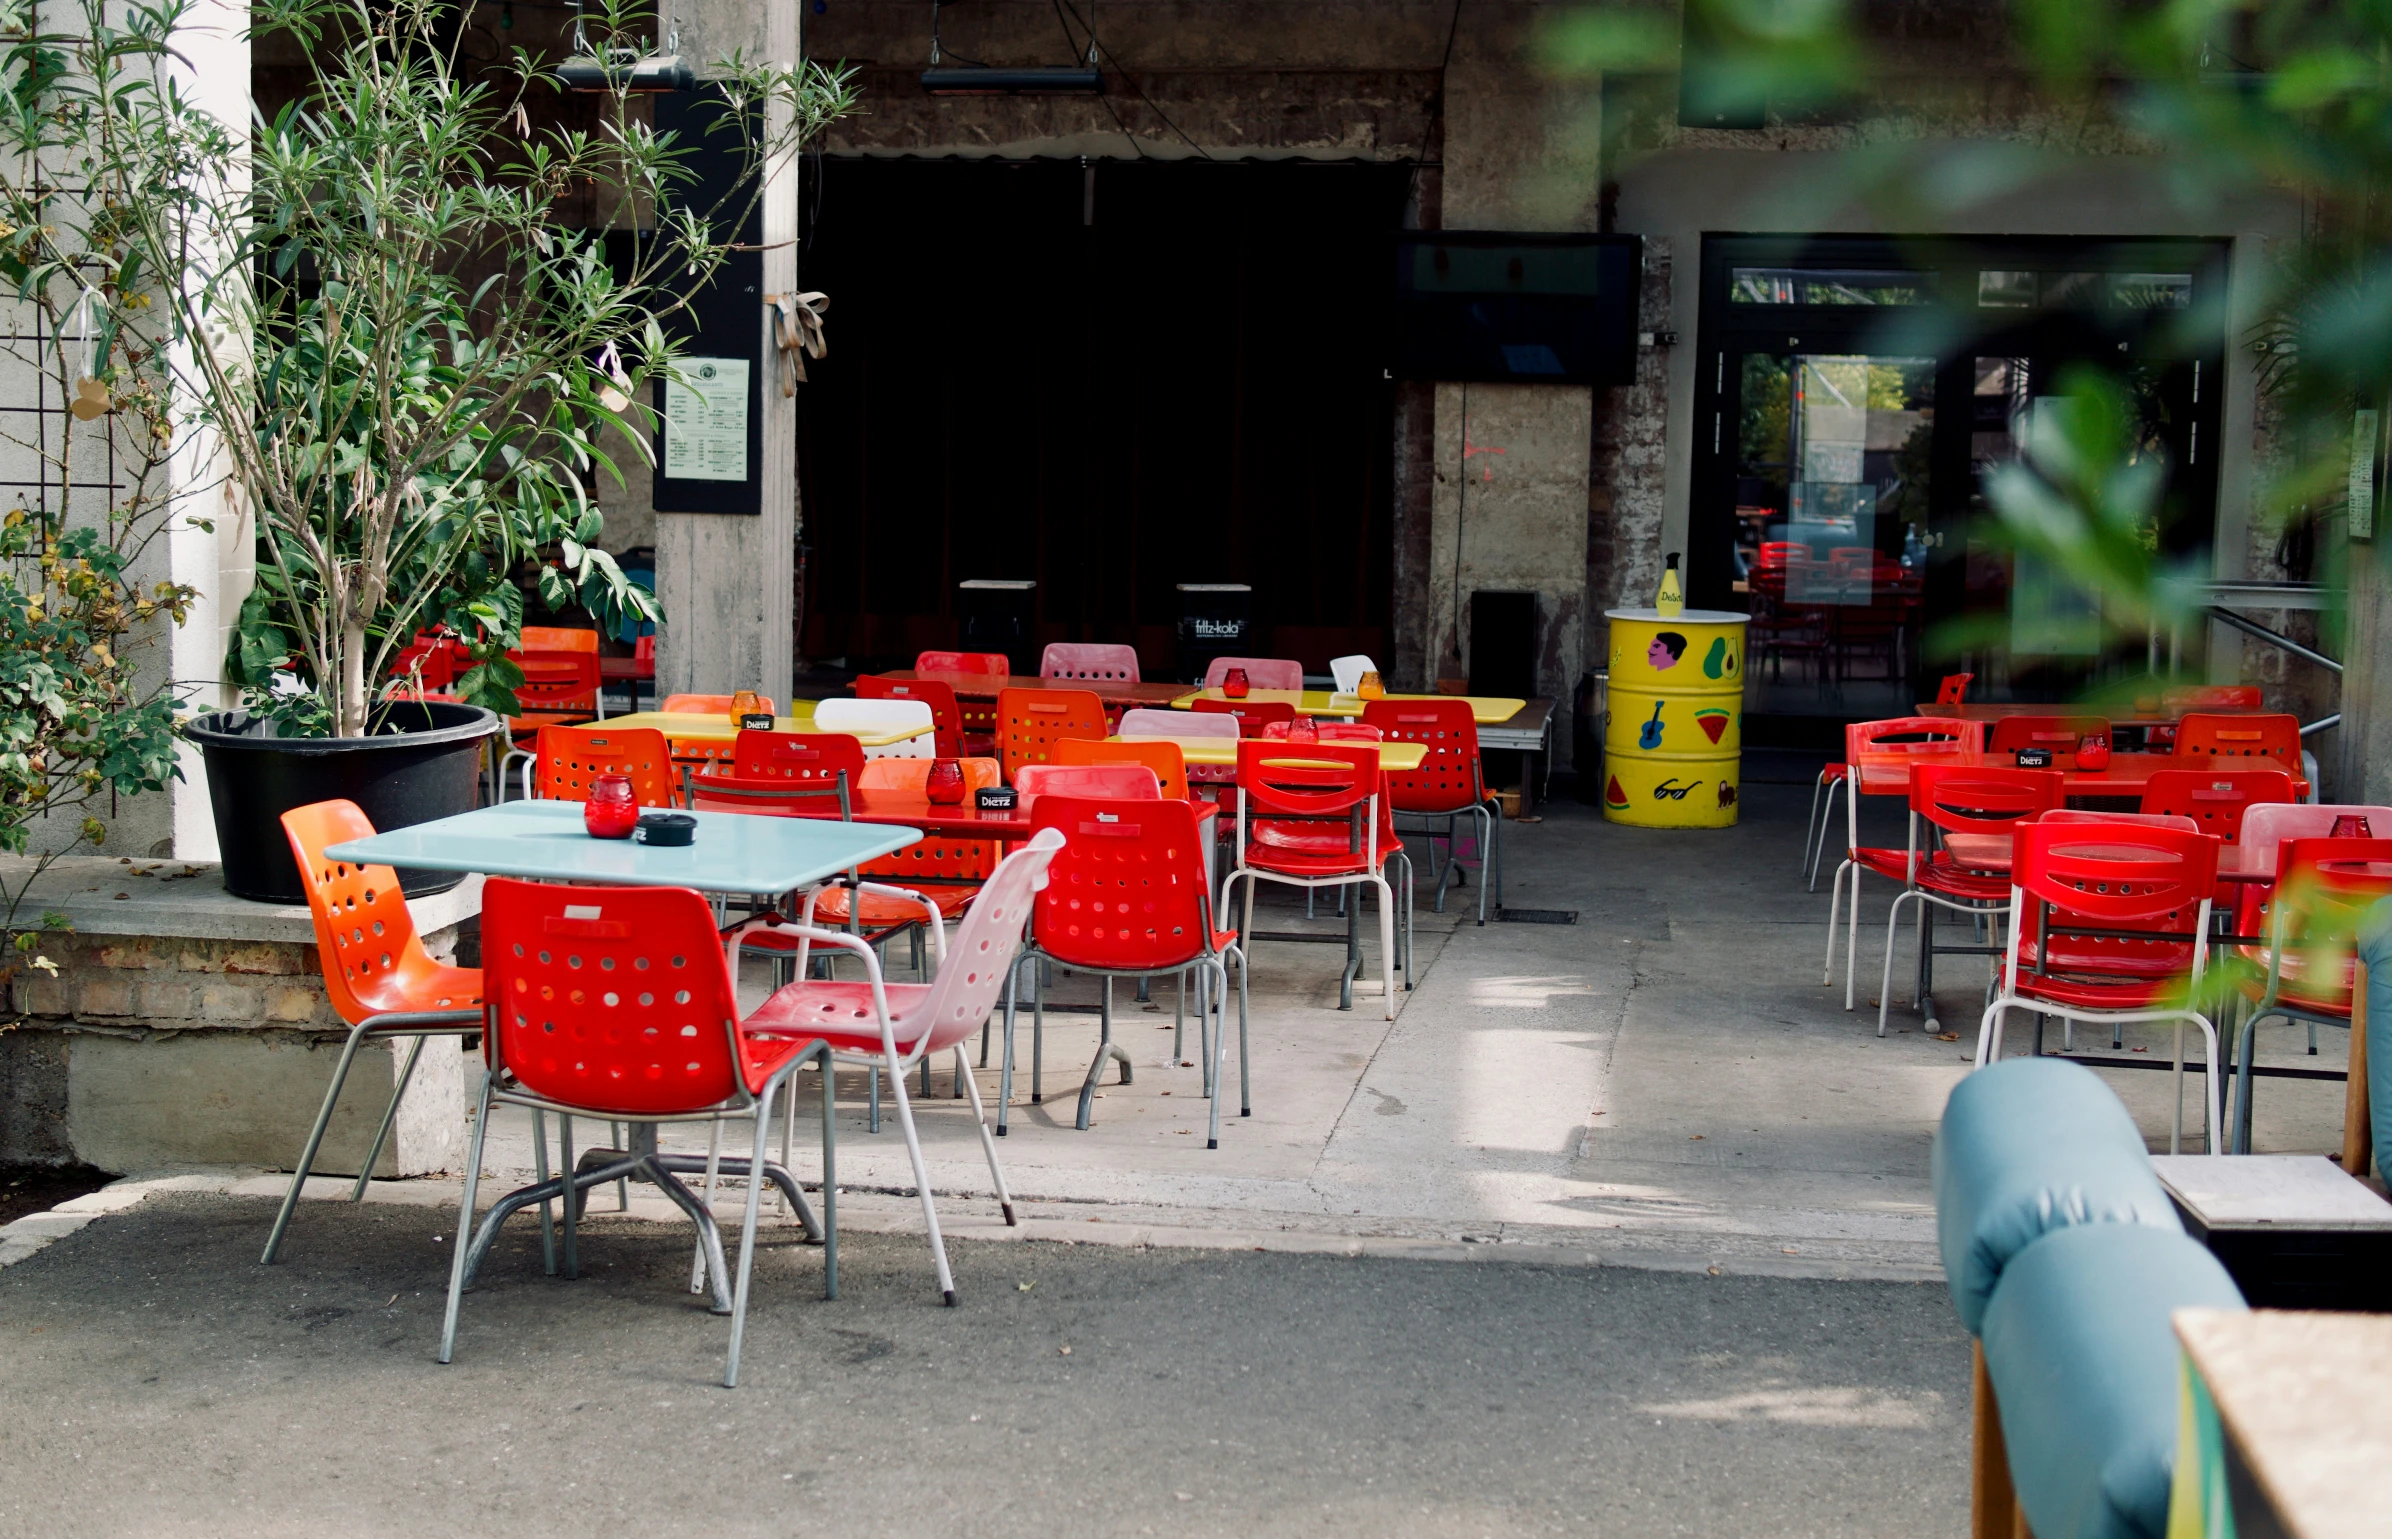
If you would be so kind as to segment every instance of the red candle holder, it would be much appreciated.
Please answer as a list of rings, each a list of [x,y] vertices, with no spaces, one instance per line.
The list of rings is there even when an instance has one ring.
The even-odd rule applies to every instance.
[[[629,837],[638,820],[639,811],[629,777],[622,774],[600,774],[592,780],[584,810],[585,829],[593,838],[624,839]]]
[[[1286,741],[1299,744],[1316,744],[1319,740],[1318,724],[1312,716],[1297,715],[1289,723]]]
[[[2109,737],[2104,734],[2086,734],[2080,739],[2075,756],[2076,767],[2081,771],[2095,772],[2106,770],[2111,762],[2111,749]]]
[[[1250,682],[1247,672],[1242,668],[1230,668],[1224,675],[1220,686],[1224,697],[1230,699],[1246,699],[1250,689]]]
[[[951,758],[939,758],[934,761],[924,779],[926,799],[933,805],[948,806],[960,804],[965,797],[965,780],[958,760]]]

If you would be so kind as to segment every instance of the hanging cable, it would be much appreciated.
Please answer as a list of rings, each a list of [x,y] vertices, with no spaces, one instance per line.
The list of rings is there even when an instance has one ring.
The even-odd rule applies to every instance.
[[[1129,85],[1133,92],[1164,125],[1202,159],[1210,161],[1214,158],[1160,109],[1138,84],[1135,78],[1101,41],[1088,21],[1080,16],[1071,0],[1054,0],[1087,32],[1091,53],[1101,53],[1104,62]]]

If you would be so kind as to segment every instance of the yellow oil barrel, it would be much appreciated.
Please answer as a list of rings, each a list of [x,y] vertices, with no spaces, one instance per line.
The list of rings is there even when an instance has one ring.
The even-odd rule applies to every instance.
[[[1736,823],[1739,788],[1746,614],[1690,609],[1666,619],[1652,608],[1610,610],[1610,683],[1605,726],[1604,805],[1607,820],[1638,826],[1681,828],[1728,827]]]

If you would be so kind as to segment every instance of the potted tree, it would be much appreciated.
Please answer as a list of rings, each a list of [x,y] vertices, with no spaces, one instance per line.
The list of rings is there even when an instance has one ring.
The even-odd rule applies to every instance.
[[[159,89],[188,0],[131,8],[80,0],[81,15],[64,32],[27,39],[74,67],[23,77],[37,99],[20,114],[43,149],[88,167],[122,305],[152,300],[165,310],[176,386],[217,440],[232,494],[256,516],[259,570],[226,663],[245,705],[185,724],[205,755],[228,889],[289,903],[302,897],[276,819],[288,806],[344,793],[389,827],[471,807],[482,749],[523,679],[506,657],[522,625],[522,573],[551,608],[577,602],[607,625],[651,610],[602,549],[593,480],[618,475],[608,444],[648,444],[644,381],[675,376],[675,327],[725,258],[766,167],[852,105],[845,72],[727,59],[711,72],[735,190],[701,206],[694,145],[651,129],[624,57],[642,19],[622,0],[593,6],[590,27],[602,65],[575,78],[597,94],[599,130],[535,127],[561,79],[527,55],[488,70],[463,57],[458,7],[443,0],[261,0],[250,9],[259,34],[288,34],[308,58],[303,88],[245,144],[175,90]],[[451,702],[391,697],[390,665],[424,627],[451,631],[472,654]],[[109,344],[109,312],[93,374],[111,394],[124,363]]]

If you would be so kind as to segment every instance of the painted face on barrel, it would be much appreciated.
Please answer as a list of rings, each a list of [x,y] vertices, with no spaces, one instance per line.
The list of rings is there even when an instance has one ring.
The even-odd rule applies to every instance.
[[[1686,648],[1686,637],[1674,632],[1660,632],[1648,648],[1648,663],[1656,671],[1666,671],[1678,663]]]

